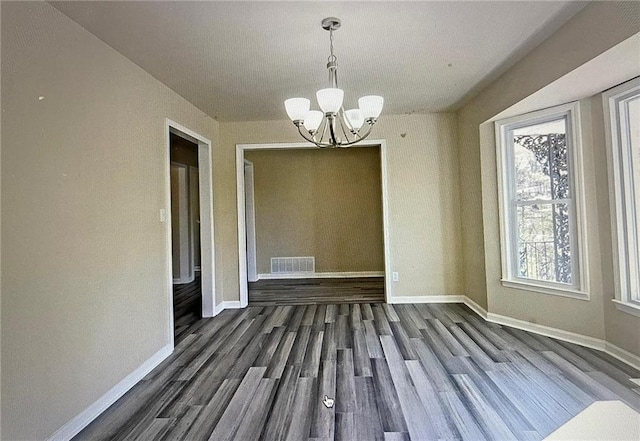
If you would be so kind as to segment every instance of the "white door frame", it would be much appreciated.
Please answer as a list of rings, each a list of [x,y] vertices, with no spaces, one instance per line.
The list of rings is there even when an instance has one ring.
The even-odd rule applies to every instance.
[[[254,282],[258,280],[257,269],[257,250],[255,224],[255,209],[254,170],[253,163],[245,159],[244,162],[245,184],[245,216],[246,228],[247,272],[247,277],[249,282]]]
[[[245,210],[244,154],[245,150],[275,150],[298,149],[316,149],[315,145],[306,142],[302,143],[280,143],[258,144],[236,144],[237,202],[238,240],[240,304],[242,308],[248,306],[248,281],[247,266]],[[385,302],[392,298],[391,269],[390,237],[389,232],[390,225],[389,220],[389,210],[387,168],[387,151],[386,140],[366,140],[358,143],[358,147],[380,147],[381,161],[381,172],[383,208],[383,233],[385,264]]]
[[[166,246],[166,272],[167,296],[169,307],[168,334],[172,347],[174,343],[173,293],[172,276],[171,216],[170,152],[170,134],[173,133],[198,145],[199,181],[200,214],[201,266],[202,317],[215,317],[216,294],[215,289],[214,223],[213,216],[212,146],[210,140],[169,119],[165,119],[165,144],[164,153],[165,175],[165,205],[164,212],[165,224]]]

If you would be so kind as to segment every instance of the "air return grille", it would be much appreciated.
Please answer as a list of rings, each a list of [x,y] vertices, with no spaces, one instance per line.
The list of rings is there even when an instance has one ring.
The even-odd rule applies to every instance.
[[[277,274],[306,273],[311,273],[315,272],[315,258],[311,256],[312,257],[271,257],[271,274]]]

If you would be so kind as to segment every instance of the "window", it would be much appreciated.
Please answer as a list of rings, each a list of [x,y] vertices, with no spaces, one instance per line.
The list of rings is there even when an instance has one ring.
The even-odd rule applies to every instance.
[[[587,283],[581,260],[585,243],[582,237],[581,206],[578,199],[581,186],[581,168],[578,138],[579,129],[578,104],[573,103],[496,122],[499,182],[503,285],[510,287],[532,290],[543,293],[588,299]]]
[[[614,301],[619,309],[640,316],[640,144],[640,79],[636,79],[609,90],[603,94],[607,139],[610,185],[613,195],[611,203],[614,267],[615,271],[614,278],[616,285],[616,297]]]

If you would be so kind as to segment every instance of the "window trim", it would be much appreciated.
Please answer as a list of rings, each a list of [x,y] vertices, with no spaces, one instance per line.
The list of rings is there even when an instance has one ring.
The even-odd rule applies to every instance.
[[[547,294],[589,301],[590,296],[588,271],[585,205],[580,116],[579,102],[573,102],[501,120],[495,122],[495,132],[496,138],[499,212],[502,276],[501,282],[504,287],[522,289]],[[533,125],[560,118],[565,116],[567,123],[567,136],[571,144],[569,160],[571,212],[570,229],[572,251],[576,249],[575,258],[572,254],[572,277],[574,281],[571,285],[525,278],[516,275],[516,255],[513,248],[517,246],[516,231],[517,227],[513,214],[513,189],[511,185],[515,174],[512,165],[513,156],[508,150],[510,144],[507,139],[507,133],[511,129]]]
[[[640,274],[636,274],[635,281],[629,274],[632,256],[636,259],[640,258],[640,247],[632,245],[635,241],[628,241],[629,229],[634,230],[634,234],[640,234],[640,231],[630,228],[629,223],[633,224],[634,211],[627,198],[635,193],[629,174],[631,165],[628,158],[629,153],[623,144],[623,130],[629,121],[620,119],[620,104],[640,92],[640,77],[621,84],[606,91],[602,94],[607,156],[607,163],[609,182],[611,227],[613,255],[615,298],[612,300],[619,310],[640,317]],[[635,285],[637,300],[633,294],[633,285]]]

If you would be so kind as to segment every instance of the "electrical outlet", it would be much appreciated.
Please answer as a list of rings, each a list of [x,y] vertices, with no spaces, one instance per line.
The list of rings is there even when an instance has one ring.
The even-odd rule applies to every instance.
[[[164,209],[160,209],[160,222],[162,223],[166,222],[166,210]]]
[[[397,272],[393,272],[392,275],[392,279],[394,282],[398,282],[399,280],[399,273]]]

